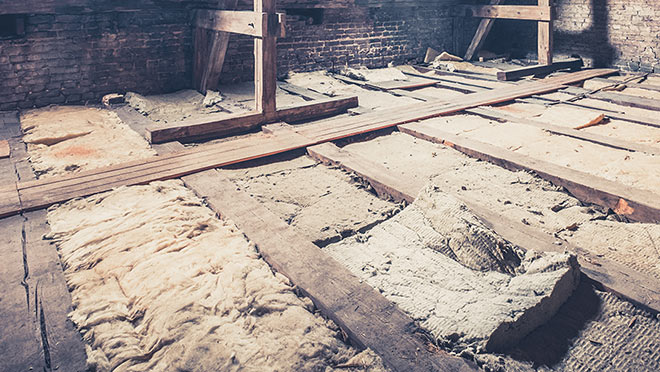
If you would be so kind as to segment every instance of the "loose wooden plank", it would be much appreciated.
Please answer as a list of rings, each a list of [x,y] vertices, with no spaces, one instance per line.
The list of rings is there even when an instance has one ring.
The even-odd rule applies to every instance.
[[[612,209],[616,213],[637,221],[656,223],[660,222],[660,196],[650,191],[637,189],[627,186],[596,176],[529,157],[485,143],[465,138],[443,131],[439,128],[428,123],[421,122],[397,126],[403,132],[430,141],[447,145],[470,156],[494,163],[507,169],[531,171],[552,183],[565,188],[575,197],[585,202],[596,204]]]
[[[472,40],[469,46],[464,57],[465,60],[468,61],[472,60],[475,54],[479,52],[482,47],[484,42],[494,23],[494,19],[482,19]],[[489,5],[499,5],[503,0],[491,0]]]
[[[583,272],[593,279],[602,283],[605,288],[628,300],[652,310],[655,314],[660,312],[660,287],[655,279],[603,257],[598,257],[586,250],[563,241],[561,246],[557,246],[555,238],[537,229],[497,213],[462,194],[456,192],[454,187],[444,187],[441,191],[452,195],[460,200],[488,226],[505,239],[521,247],[538,251],[553,252],[568,250],[577,254]],[[369,183],[381,197],[412,203],[425,184],[421,179],[412,177],[404,179],[377,162],[336,146],[330,142],[307,148],[309,155],[320,162],[339,167],[356,174]],[[437,186],[442,188],[443,184]]]
[[[322,313],[339,325],[357,347],[368,347],[380,356],[386,365],[394,371],[467,371],[477,370],[475,366],[464,360],[441,351],[431,351],[416,333],[416,327],[412,319],[370,286],[360,280],[319,248],[300,235],[290,226],[218,172],[214,170],[183,177],[185,184],[205,199],[211,208],[221,216],[234,222],[257,247],[263,258],[278,272],[286,276],[312,300]]]
[[[279,88],[283,90],[292,94],[300,96],[306,100],[310,101],[315,100],[324,99],[328,98],[328,96],[314,91],[307,88],[300,87],[295,85],[283,82],[278,82],[277,84]]]
[[[202,121],[198,120],[186,120],[179,122],[169,123],[163,126],[155,124],[146,128],[147,138],[150,143],[156,144],[176,140],[196,140],[206,138],[213,136],[225,136],[235,134],[243,133],[259,127],[262,124],[266,122],[266,118],[264,114],[260,113],[251,112],[246,114],[243,113],[229,116],[225,114],[210,115]],[[219,119],[213,119],[214,116]]]
[[[461,111],[469,108],[503,102],[559,89],[569,84],[597,76],[603,76],[617,71],[609,69],[598,69],[578,72],[519,85],[511,89],[500,89],[459,97],[446,103],[429,102],[383,110],[352,117],[340,117],[324,120],[316,124],[302,126],[294,132],[280,135],[240,138],[224,142],[202,146],[171,154],[148,159],[134,161],[84,172],[71,176],[55,177],[38,181],[17,183],[16,190],[9,188],[0,191],[0,215],[14,214],[24,210],[34,210],[74,198],[106,191],[119,186],[148,183],[152,181],[170,179],[197,172],[309,146],[395,126],[401,124]],[[22,203],[20,209],[4,201],[13,199],[17,189]]]
[[[494,88],[484,86],[477,81],[469,81],[472,79],[457,79],[444,77],[439,75],[437,76],[429,76],[416,74],[414,73],[404,72],[404,74],[414,76],[421,76],[438,81],[438,87],[444,87],[467,94],[471,93],[487,91]]]
[[[481,18],[498,19],[536,20],[539,21],[552,21],[552,14],[550,6],[542,6],[540,3],[539,6],[519,5],[463,5],[456,8],[458,15],[464,15]]]
[[[425,87],[434,86],[438,84],[438,82],[424,77],[412,77],[407,81],[393,81],[373,83],[368,83],[369,86],[372,86],[385,91],[397,89],[416,89]]]
[[[497,76],[498,80],[506,81],[518,79],[525,76],[536,75],[545,75],[559,70],[570,69],[573,71],[578,70],[583,66],[582,60],[578,58],[555,62],[548,65],[539,65],[529,66],[503,71],[498,71]]]
[[[553,63],[553,21],[552,20],[538,22],[538,61],[539,65],[549,65]],[[538,0],[538,6],[549,7],[551,6],[551,0]]]
[[[9,142],[6,140],[0,140],[0,159],[7,158],[10,156],[10,149]]]
[[[310,103],[302,103],[286,107],[275,112],[270,118],[266,115],[261,113],[255,113],[241,114],[228,117],[221,113],[218,120],[210,120],[211,115],[203,121],[197,120],[189,120],[169,124],[165,126],[153,125],[146,128],[147,139],[152,143],[160,143],[177,140],[192,140],[231,135],[246,132],[259,127],[263,124],[276,121],[302,121],[315,118],[339,114],[358,106],[358,96],[327,97]]]
[[[358,96],[340,96],[338,97],[328,97],[307,103],[302,103],[286,107],[277,111],[276,116],[278,121],[293,122],[304,121],[316,118],[320,118],[334,115],[346,112],[348,109],[358,107]]]
[[[535,120],[512,114],[508,114],[501,111],[486,107],[479,107],[466,110],[466,112],[498,120],[504,120],[512,122],[534,126],[552,133],[566,136],[599,144],[610,147],[630,151],[642,152],[653,155],[660,155],[660,149],[656,147],[623,140],[582,131]]]
[[[428,66],[412,65],[415,69],[423,73],[427,72],[432,71],[437,75],[442,76],[452,76],[464,78],[474,80],[493,81],[497,81],[496,75],[490,74],[482,73],[471,71],[464,71],[456,72],[458,71],[450,72],[448,71],[430,67]]]

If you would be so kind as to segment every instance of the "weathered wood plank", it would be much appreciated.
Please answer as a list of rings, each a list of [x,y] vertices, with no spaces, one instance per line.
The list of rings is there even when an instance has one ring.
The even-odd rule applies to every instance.
[[[348,109],[358,107],[358,96],[341,96],[339,97],[328,97],[307,103],[302,103],[286,107],[277,111],[276,116],[276,120],[280,121],[291,122],[304,121],[312,119],[335,115],[346,112]]]
[[[457,7],[458,15],[465,15],[474,17],[494,19],[508,19],[527,20],[548,21],[552,21],[552,14],[550,6],[509,5],[463,5]]]
[[[563,61],[554,62],[548,65],[539,65],[529,66],[503,71],[497,71],[497,80],[506,81],[518,79],[525,76],[536,75],[545,75],[559,70],[570,69],[573,71],[579,70],[583,65],[583,61],[581,59],[577,58]]]
[[[214,170],[183,177],[185,184],[206,200],[211,208],[220,215],[234,222],[256,246],[263,258],[278,272],[284,275],[314,301],[322,313],[339,325],[357,347],[368,347],[378,354],[387,365],[395,371],[466,371],[477,370],[475,366],[462,359],[440,351],[430,351],[419,336],[415,334],[416,326],[410,318],[370,286],[360,280],[319,248],[301,236],[290,226],[218,172]]]
[[[152,143],[160,143],[177,140],[192,140],[223,136],[242,133],[255,129],[266,123],[278,121],[301,121],[343,113],[349,109],[358,106],[358,99],[355,95],[350,97],[326,97],[321,100],[298,104],[286,107],[277,111],[269,117],[261,113],[255,113],[241,114],[227,117],[223,114],[218,115],[219,119],[213,121],[211,115],[203,121],[195,120],[189,120],[181,122],[168,124],[167,126],[155,125],[146,128],[147,138]]]
[[[612,209],[616,213],[637,221],[656,223],[660,222],[660,196],[654,192],[632,188],[609,180],[572,169],[560,166],[481,142],[469,139],[445,132],[439,128],[428,123],[421,122],[397,126],[403,132],[430,141],[444,144],[473,157],[488,161],[508,169],[531,171],[554,184],[566,188],[573,196],[585,202],[596,204]]]
[[[300,87],[295,85],[283,82],[278,82],[277,84],[279,88],[289,93],[300,96],[306,100],[310,101],[315,100],[324,99],[328,98],[328,96],[314,91],[307,88]]]
[[[275,15],[277,22],[271,22],[268,18],[273,16],[266,13],[259,13],[251,11],[211,10],[206,9],[196,10],[195,19],[195,27],[221,32],[241,34],[260,38],[266,36],[284,37],[285,26],[281,24],[285,19],[280,12]],[[271,24],[276,27],[273,30],[268,28]]]
[[[521,247],[538,251],[553,252],[568,250],[577,254],[583,272],[593,279],[602,283],[605,288],[630,301],[650,309],[655,313],[660,312],[660,287],[655,279],[603,257],[599,257],[584,249],[563,241],[562,246],[557,246],[555,238],[533,227],[495,212],[463,194],[456,192],[454,187],[439,183],[441,191],[452,195],[460,200],[488,226],[505,239]],[[308,154],[320,162],[340,167],[357,175],[368,182],[381,197],[412,203],[419,192],[425,185],[421,179],[412,177],[404,178],[398,176],[378,162],[340,148],[330,143],[326,143],[307,148]]]

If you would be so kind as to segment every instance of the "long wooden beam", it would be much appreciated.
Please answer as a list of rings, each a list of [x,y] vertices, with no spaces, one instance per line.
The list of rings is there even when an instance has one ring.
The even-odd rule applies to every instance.
[[[195,26],[201,28],[222,32],[242,34],[260,38],[264,36],[269,36],[284,37],[283,31],[285,28],[279,23],[285,19],[280,14],[275,14],[276,22],[268,19],[274,15],[267,13],[260,13],[249,11],[233,11],[211,10],[196,10]],[[276,27],[269,27],[271,25]]]
[[[264,124],[277,121],[283,121],[292,122],[339,114],[358,106],[358,99],[356,95],[347,97],[327,97],[323,99],[294,105],[276,111],[274,115],[270,117],[262,113],[255,113],[241,114],[228,117],[224,114],[217,120],[208,121],[188,120],[169,124],[165,126],[154,125],[146,129],[148,140],[152,143],[162,143],[177,140],[196,140],[242,133],[255,129]]]
[[[618,71],[610,69],[595,69],[582,71],[519,85],[511,89],[500,89],[458,97],[447,103],[419,103],[408,106],[381,110],[353,117],[339,117],[322,121],[317,124],[306,125],[285,134],[239,138],[219,143],[205,145],[172,154],[105,167],[72,175],[51,178],[30,182],[21,182],[0,187],[0,217],[11,215],[24,211],[43,208],[59,202],[107,191],[120,186],[143,184],[158,180],[171,179],[206,170],[339,139],[353,136],[423,119],[444,115],[479,106],[504,102],[536,94],[558,90],[566,85],[594,77],[607,75]]]
[[[542,75],[565,69],[570,69],[573,71],[579,70],[583,65],[583,61],[579,58],[569,59],[569,60],[554,62],[552,64],[528,66],[517,68],[505,71],[497,71],[497,80],[506,81],[518,79],[525,76],[536,75]]]
[[[557,239],[533,227],[495,212],[464,194],[456,192],[454,186],[444,187],[440,183],[441,191],[452,195],[460,200],[489,227],[510,242],[526,249],[533,249],[537,251],[555,252],[567,250],[577,254],[583,273],[602,284],[605,288],[656,313],[660,312],[660,287],[655,280],[642,273],[610,260],[605,257],[600,257],[586,250],[566,242],[559,246],[555,244]],[[307,148],[309,155],[320,162],[341,168],[357,175],[369,183],[379,196],[399,202],[405,201],[411,204],[425,185],[425,180],[417,177],[402,178],[380,163],[345,149],[341,149],[332,143],[326,143]]]
[[[523,170],[532,172],[556,185],[566,188],[570,193],[580,200],[612,209],[615,213],[625,216],[632,220],[655,223],[660,222],[660,195],[650,191],[633,188],[596,176],[536,159],[488,144],[448,133],[429,123],[422,122],[397,126],[403,132],[432,142],[445,144],[473,157],[490,162],[511,170]]]
[[[552,14],[551,7],[549,6],[499,5],[464,5],[457,8],[460,14],[481,18],[498,19],[536,20],[537,21],[552,21]]]
[[[430,350],[416,332],[417,328],[412,319],[373,288],[355,276],[342,265],[301,235],[293,228],[232,182],[215,170],[206,172],[184,177],[184,182],[206,200],[211,208],[220,215],[231,220],[257,247],[259,252],[270,266],[288,278],[310,298],[322,313],[334,321],[348,336],[352,343],[361,348],[369,348],[379,355],[385,364],[394,371],[408,372],[448,371],[475,371],[476,365],[440,350]]]

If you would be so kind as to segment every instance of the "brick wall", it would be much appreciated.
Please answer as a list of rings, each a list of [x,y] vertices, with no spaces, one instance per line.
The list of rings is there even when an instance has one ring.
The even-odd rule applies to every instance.
[[[560,57],[576,54],[581,56],[589,66],[603,67],[614,66],[627,70],[660,71],[660,1],[656,0],[555,0],[557,19],[555,23],[555,54]],[[499,51],[513,51],[519,54],[528,54],[535,59],[536,53],[536,27],[534,23],[508,20],[497,20],[485,47]],[[523,3],[535,5],[535,1],[507,1],[506,4]]]
[[[26,16],[25,36],[12,39],[0,40],[0,110],[41,106],[53,103],[71,103],[98,102],[104,94],[120,91],[138,90],[147,94],[183,88],[189,85],[191,49],[191,36],[188,23],[189,12],[184,9],[152,9],[127,12],[113,12],[58,14],[38,14]]]
[[[22,1],[0,0],[0,13],[8,12],[7,3],[13,13],[26,13],[25,35],[8,39],[0,39],[0,111],[57,104],[97,103],[107,93],[135,91],[145,94],[163,93],[192,87],[192,53],[191,10],[197,7],[212,7],[218,0],[146,0],[102,2],[88,0]],[[319,24],[309,24],[306,16],[291,16],[288,20],[288,35],[278,42],[278,70],[282,74],[290,70],[305,71],[363,65],[370,67],[382,67],[391,62],[401,63],[422,57],[427,47],[453,51],[454,30],[450,7],[454,0],[279,0],[280,10],[295,8],[323,8],[323,21]],[[252,79],[253,73],[252,38],[232,35],[222,78],[225,82]],[[239,9],[251,9],[251,0],[240,0]]]

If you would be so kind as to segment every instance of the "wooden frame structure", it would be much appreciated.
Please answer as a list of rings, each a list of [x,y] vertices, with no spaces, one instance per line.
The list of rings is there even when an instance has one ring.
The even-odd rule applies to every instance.
[[[186,122],[174,123],[166,127],[158,126],[147,128],[148,139],[153,143],[162,143],[167,141],[197,139],[208,137],[235,134],[259,127],[264,124],[280,121],[300,121],[340,113],[358,105],[357,97],[341,97],[319,101],[278,110],[276,102],[277,78],[277,37],[285,37],[285,14],[276,12],[276,0],[254,0],[254,11],[216,10],[197,10],[195,16],[195,28],[194,87],[204,94],[209,89],[216,89],[224,61],[230,32],[254,37],[254,90],[255,100],[254,111],[248,113],[206,122]],[[219,6],[234,10],[238,0],[220,0]]]
[[[474,17],[483,18],[466,52],[464,59],[470,61],[482,46],[492,26],[495,19],[507,19],[530,20],[537,21],[538,25],[538,61],[539,65],[552,65],[553,61],[553,27],[554,13],[552,4],[552,0],[538,0],[538,6],[513,6],[499,5],[504,0],[491,0],[490,5],[478,6],[474,6],[468,5],[460,7],[463,15],[467,14]]]

